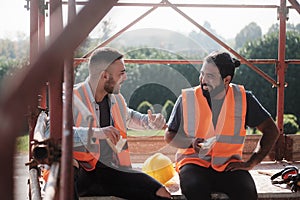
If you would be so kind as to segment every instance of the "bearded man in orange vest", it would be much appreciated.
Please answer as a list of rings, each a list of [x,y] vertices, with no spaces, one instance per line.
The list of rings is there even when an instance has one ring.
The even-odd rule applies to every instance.
[[[258,198],[255,183],[248,170],[260,163],[273,147],[279,135],[279,131],[271,116],[262,106],[251,92],[245,90],[243,86],[231,83],[234,75],[235,69],[240,63],[237,59],[233,58],[226,52],[213,52],[204,59],[199,78],[200,85],[196,87],[182,90],[182,93],[177,100],[168,122],[168,128],[165,133],[165,141],[178,148],[176,155],[176,168],[179,173],[181,190],[188,200],[206,200],[211,199],[211,192],[221,192],[226,194],[232,200],[255,200]],[[255,127],[263,133],[262,137],[257,151],[253,153],[249,160],[243,160],[242,155],[246,133],[246,126],[251,127]]]
[[[108,47],[103,47],[94,51],[89,62],[89,77],[83,82],[74,86],[74,104],[73,108],[74,124],[74,158],[79,164],[75,170],[75,200],[80,196],[114,196],[126,199],[144,199],[155,200],[170,199],[171,195],[162,184],[146,174],[132,169],[131,166],[127,141],[127,128],[138,129],[152,129],[161,130],[165,125],[165,118],[160,114],[143,114],[128,108],[124,99],[120,92],[121,85],[127,79],[126,70],[123,58],[123,54],[116,50]],[[91,129],[92,135],[87,134]]]

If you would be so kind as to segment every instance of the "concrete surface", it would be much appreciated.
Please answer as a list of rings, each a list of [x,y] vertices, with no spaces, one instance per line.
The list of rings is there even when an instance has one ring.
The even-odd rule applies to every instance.
[[[255,167],[252,171],[250,171],[255,181],[259,195],[259,199],[277,199],[275,200],[284,199],[300,199],[300,192],[292,193],[290,189],[285,184],[277,185],[272,185],[270,179],[270,174],[273,174],[283,169],[287,165],[291,164],[300,168],[300,162],[293,163],[281,162],[265,162]],[[14,177],[15,187],[14,194],[15,200],[25,200],[29,199],[28,194],[28,183],[27,185],[29,174],[28,169],[25,165],[26,162],[28,162],[28,154],[16,154],[15,157],[15,162]],[[171,185],[168,186],[170,191],[174,194],[174,199],[185,199],[182,198],[180,189],[178,185],[178,176],[175,176],[171,181]],[[80,198],[88,200],[94,199],[109,200],[115,200],[120,198],[110,197],[101,197],[103,198],[95,197],[88,198]],[[133,167],[139,169],[141,168],[142,164],[134,164]]]

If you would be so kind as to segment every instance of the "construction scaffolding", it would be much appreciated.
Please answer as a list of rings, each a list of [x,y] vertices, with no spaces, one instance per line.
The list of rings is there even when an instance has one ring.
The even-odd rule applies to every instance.
[[[291,6],[287,7],[286,0],[280,0],[280,5],[238,5],[216,4],[174,4],[167,0],[163,0],[159,3],[120,3],[116,0],[100,0],[80,1],[70,0],[66,1],[54,0],[47,2],[43,0],[30,0],[30,65],[21,73],[14,77],[14,81],[7,81],[8,92],[1,96],[0,106],[0,117],[2,125],[0,129],[0,136],[1,160],[5,161],[6,165],[1,165],[1,171],[0,191],[3,199],[13,199],[13,157],[16,138],[22,125],[21,113],[25,113],[29,110],[33,113],[30,122],[30,140],[32,140],[36,117],[35,112],[37,107],[46,109],[46,89],[49,93],[49,102],[56,102],[48,105],[51,112],[50,127],[51,137],[56,145],[61,145],[62,153],[60,163],[60,187],[53,196],[56,199],[71,199],[73,194],[73,184],[72,168],[72,134],[63,134],[67,132],[72,133],[73,74],[75,65],[88,59],[93,51],[88,52],[81,58],[74,58],[73,53],[81,43],[114,6],[137,6],[150,7],[147,11],[94,49],[107,45],[116,38],[159,7],[167,7],[171,8],[212,39],[257,73],[277,88],[277,122],[281,135],[276,145],[275,152],[275,160],[283,160],[285,145],[283,130],[285,72],[289,64],[300,64],[300,60],[286,60],[286,31],[287,9],[295,9],[300,15],[300,6],[297,0],[289,0]],[[277,9],[279,18],[278,59],[246,59],[225,43],[194,20],[186,13],[181,10],[182,7],[233,8],[264,8]],[[201,64],[202,60],[149,60],[138,59],[124,61],[128,63],[180,64]],[[277,79],[275,80],[254,65],[262,63],[275,64],[276,68]],[[45,25],[45,10],[48,6],[49,10],[50,22],[49,28],[50,32],[50,42],[46,46]],[[68,23],[64,28],[62,16],[62,7],[65,3],[68,7]],[[65,85],[65,102],[62,101],[63,81]],[[84,7],[76,15],[76,8],[79,4]],[[30,151],[29,160],[33,156]]]

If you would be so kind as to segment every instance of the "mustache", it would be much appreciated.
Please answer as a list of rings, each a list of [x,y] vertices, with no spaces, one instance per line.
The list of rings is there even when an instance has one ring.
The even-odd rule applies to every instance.
[[[202,85],[201,83],[202,87],[206,86],[209,87],[213,87],[211,85],[206,83],[202,83]]]

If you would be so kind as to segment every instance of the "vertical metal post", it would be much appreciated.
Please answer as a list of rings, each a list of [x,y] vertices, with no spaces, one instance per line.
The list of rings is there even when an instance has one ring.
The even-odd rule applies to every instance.
[[[280,161],[284,158],[285,150],[285,141],[283,129],[283,125],[284,103],[284,99],[285,77],[285,71],[286,67],[285,60],[285,55],[286,47],[285,49],[286,37],[286,27],[287,13],[286,0],[281,0],[279,11],[278,13],[279,17],[279,28],[278,49],[278,55],[279,63],[277,67],[277,78],[279,85],[278,83],[277,94],[277,124],[280,132],[280,136],[276,144],[275,152],[276,151],[275,159]]]
[[[30,59],[30,63],[32,63],[37,59],[38,53],[38,44],[39,34],[38,36],[39,29],[38,20],[39,4],[39,0],[34,0],[30,1],[30,53],[29,57]],[[33,138],[33,134],[36,121],[36,117],[34,115],[36,108],[32,107],[28,107],[28,111],[29,115],[28,115],[29,135],[29,149],[31,149],[31,146],[30,142]],[[31,159],[32,155],[30,150],[29,153],[29,159]]]
[[[5,162],[5,164],[0,165],[0,189],[1,199],[14,199],[13,174],[13,158],[16,138],[21,129],[23,116],[22,115],[27,109],[24,105],[36,106],[36,97],[45,80],[52,79],[57,76],[59,71],[58,61],[62,60],[67,57],[66,52],[74,52],[77,46],[87,37],[89,33],[96,25],[109,11],[118,0],[90,0],[87,4],[78,14],[72,22],[63,31],[56,39],[51,41],[47,47],[39,56],[36,60],[27,67],[25,71],[19,71],[14,74],[14,77],[5,81],[6,89],[1,91],[0,100],[0,119],[1,123],[0,130],[0,160]],[[79,27],[81,31],[77,31]]]
[[[39,3],[38,21],[39,26],[38,37],[39,40],[38,47],[39,52],[42,52],[45,48],[45,0],[39,0],[40,4]],[[48,80],[45,80],[45,84],[43,88],[42,87],[40,93],[39,106],[40,108],[45,109],[47,108],[47,90],[46,81]]]
[[[50,111],[50,127],[51,137],[54,139],[61,139],[62,123],[62,93],[63,71],[63,60],[59,60],[57,66],[52,66],[52,67],[57,69],[57,75],[53,77],[53,78],[49,80],[49,93],[50,101],[49,99]],[[59,34],[63,29],[62,13],[62,9],[61,0],[50,0],[50,42],[54,41]]]
[[[63,107],[62,96],[63,90],[62,86],[63,80],[63,59],[57,61],[57,65],[52,67],[57,69],[57,75],[53,77],[53,78],[49,80],[49,99],[50,121],[50,128],[51,138],[55,140],[55,145],[60,145],[60,140],[62,137],[62,111]],[[54,41],[63,30],[62,6],[61,0],[50,0],[50,42]],[[56,190],[54,199],[59,199],[60,190]]]
[[[65,95],[65,100],[63,103],[63,122],[64,126],[63,126],[62,149],[61,168],[60,177],[61,177],[60,184],[60,199],[73,199],[74,191],[74,171],[72,162],[73,160],[73,113],[72,109],[73,95],[74,71],[73,63],[74,61],[74,56],[72,52],[70,52],[70,55],[66,58],[65,63],[64,69]],[[76,15],[76,5],[75,0],[68,0],[68,23],[70,24]]]

